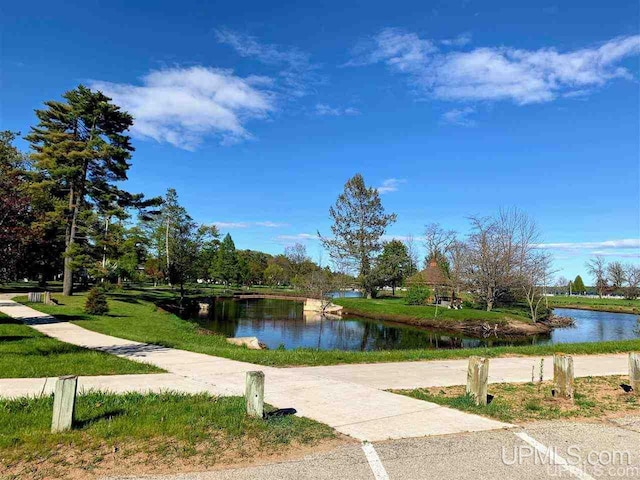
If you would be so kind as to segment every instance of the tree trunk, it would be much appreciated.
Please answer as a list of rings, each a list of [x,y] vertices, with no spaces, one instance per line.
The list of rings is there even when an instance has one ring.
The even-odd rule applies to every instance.
[[[486,297],[487,306],[486,310],[489,311],[491,311],[493,307],[494,300],[493,299],[493,293],[491,288],[489,286],[487,289],[487,299]]]
[[[169,243],[169,220],[167,220],[165,236],[166,265],[167,271],[167,277],[168,285],[171,286],[171,279],[169,274],[170,268],[170,264]]]

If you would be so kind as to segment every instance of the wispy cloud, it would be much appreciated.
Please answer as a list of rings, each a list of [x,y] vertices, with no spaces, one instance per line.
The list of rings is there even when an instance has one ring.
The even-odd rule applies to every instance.
[[[449,124],[468,127],[476,125],[476,121],[468,117],[476,112],[475,108],[469,107],[465,107],[458,109],[453,109],[444,113],[442,117],[443,122]]]
[[[177,67],[153,71],[142,78],[140,84],[115,83],[93,80],[90,87],[101,91],[134,116],[134,123],[131,132],[135,137],[165,142],[184,149],[193,150],[208,136],[217,137],[223,144],[234,143],[252,137],[245,125],[251,119],[264,118],[275,109],[273,93],[270,89],[270,79],[263,77],[238,77],[232,71],[199,66],[184,68]]]
[[[287,94],[300,97],[309,93],[317,83],[322,83],[323,79],[318,73],[319,65],[312,63],[309,54],[297,48],[259,42],[256,37],[228,29],[219,29],[215,30],[217,42],[231,46],[241,57],[253,58],[266,65],[278,68],[278,80],[285,88]]]
[[[274,228],[285,227],[289,224],[269,221],[243,222],[231,222],[217,221],[212,223],[214,225],[220,229],[233,229],[248,228],[252,226],[256,226],[268,228]]]
[[[255,222],[256,225],[269,228],[274,228],[285,227],[289,225],[286,223],[275,222],[269,221],[258,221],[260,222]]]
[[[537,248],[560,250],[574,250],[597,249],[605,250],[614,249],[640,249],[640,239],[619,239],[617,240],[610,240],[595,242],[573,242],[551,243],[541,243],[536,245]]]
[[[315,234],[303,233],[288,235],[280,235],[276,237],[277,240],[282,241],[288,242],[295,241],[300,241],[317,240],[319,236]]]
[[[407,75],[411,84],[420,95],[446,100],[461,101],[510,101],[519,105],[547,102],[574,92],[598,88],[617,78],[633,79],[631,72],[619,64],[625,59],[640,54],[640,35],[625,36],[614,38],[599,45],[565,52],[561,52],[554,48],[528,50],[502,46],[477,48],[469,51],[440,51],[431,40],[421,38],[415,33],[389,28],[382,31],[367,42],[359,44],[354,51],[354,58],[347,64],[351,66],[384,63],[393,71]]]
[[[392,178],[388,178],[390,179],[385,179],[382,183],[382,185],[377,188],[378,193],[383,194],[397,191],[400,185],[407,181],[403,179]]]
[[[403,242],[409,241],[409,240],[414,238],[413,236],[407,235],[396,235],[386,234],[381,237],[381,241],[388,242],[394,240],[400,241]]]
[[[339,116],[348,115],[352,116],[361,114],[359,110],[353,107],[345,107],[347,108],[339,107],[333,107],[326,104],[319,103],[315,105],[314,113],[319,116]]]
[[[471,43],[472,37],[470,33],[463,33],[454,38],[442,40],[440,43],[446,46],[460,47]]]

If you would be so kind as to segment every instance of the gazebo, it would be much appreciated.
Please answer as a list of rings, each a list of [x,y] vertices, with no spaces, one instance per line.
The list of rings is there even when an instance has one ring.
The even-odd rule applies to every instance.
[[[430,288],[434,291],[433,303],[438,304],[445,303],[450,306],[456,299],[455,292],[451,281],[446,273],[436,260],[431,259],[426,268],[407,279],[407,284],[412,285],[425,286]]]

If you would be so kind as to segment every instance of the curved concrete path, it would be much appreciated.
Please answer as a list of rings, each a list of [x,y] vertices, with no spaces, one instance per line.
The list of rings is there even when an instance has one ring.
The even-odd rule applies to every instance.
[[[129,359],[153,364],[176,376],[176,383],[168,387],[173,390],[193,391],[198,389],[219,395],[243,395],[246,371],[263,370],[266,377],[265,400],[275,407],[295,407],[299,414],[329,425],[342,433],[361,440],[373,441],[508,428],[508,424],[477,416],[348,381],[322,377],[307,369],[279,369],[230,360],[213,356],[126,340],[91,331],[40,312],[10,300],[0,300],[0,312],[22,321],[44,334],[65,342],[114,354]],[[153,382],[161,382],[166,387],[167,377],[162,374],[154,374],[145,376],[143,388],[150,387]],[[141,383],[139,376],[132,376],[132,390],[140,391]],[[39,379],[40,389],[34,393],[41,393],[43,379]],[[90,384],[84,377],[81,382],[85,387]],[[6,393],[6,381],[16,381],[11,379],[2,381]],[[17,379],[24,384],[31,379]],[[117,381],[122,382],[123,376],[118,376]]]

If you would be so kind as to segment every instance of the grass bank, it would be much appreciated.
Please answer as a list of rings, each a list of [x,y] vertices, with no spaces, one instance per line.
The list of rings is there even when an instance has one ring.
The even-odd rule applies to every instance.
[[[58,376],[70,374],[79,375],[99,375],[153,373],[163,371],[156,367],[127,360],[102,352],[94,351],[62,342],[46,336],[14,319],[0,313],[0,378],[17,378]]]
[[[308,419],[292,416],[265,421],[246,417],[243,397],[218,398],[207,395],[157,394],[142,395],[138,394],[115,395],[92,393],[78,398],[74,431],[50,434],[52,397],[7,400],[0,400],[0,468],[3,478],[84,478],[105,475],[168,473],[202,469],[215,465],[257,460],[265,456],[286,454],[311,446],[336,440],[332,428]]]
[[[374,351],[367,352],[334,350],[326,351],[307,349],[281,350],[250,350],[228,344],[223,336],[204,332],[195,324],[158,309],[150,300],[148,292],[129,291],[109,295],[110,314],[105,316],[94,316],[83,313],[84,295],[75,295],[71,297],[54,296],[61,304],[57,306],[34,304],[29,306],[53,315],[62,320],[68,320],[90,330],[136,341],[145,342],[269,366],[329,365],[351,363],[367,363],[459,358],[466,358],[472,355],[482,355],[492,357],[510,355],[545,355],[560,351],[570,354],[595,354],[632,351],[640,349],[640,339],[624,341],[537,346],[499,347],[467,349],[437,350],[422,349]],[[25,297],[17,300],[25,301]]]
[[[596,297],[554,296],[549,298],[549,302],[551,306],[561,308],[571,308],[618,313],[640,314],[640,299],[633,300],[623,299],[601,298]]]
[[[554,398],[551,393],[553,386],[551,381],[521,384],[510,383],[490,384],[488,390],[489,394],[494,395],[493,401],[485,407],[476,406],[472,399],[466,395],[464,386],[436,387],[412,390],[398,390],[394,392],[415,398],[490,417],[506,422],[522,422],[538,420],[587,418],[603,418],[608,416],[640,412],[640,396],[624,392],[619,386],[622,383],[628,383],[628,378],[621,376],[579,378],[575,380],[575,402]]]
[[[498,308],[490,311],[468,308],[464,308],[460,310],[443,308],[430,305],[406,305],[403,298],[387,297],[376,299],[354,298],[335,298],[334,303],[343,306],[345,312],[371,319],[393,321],[421,327],[426,327],[476,335],[481,334],[489,329],[500,335],[522,336],[546,333],[550,330],[548,326],[540,322],[534,324],[519,308],[503,309]]]

